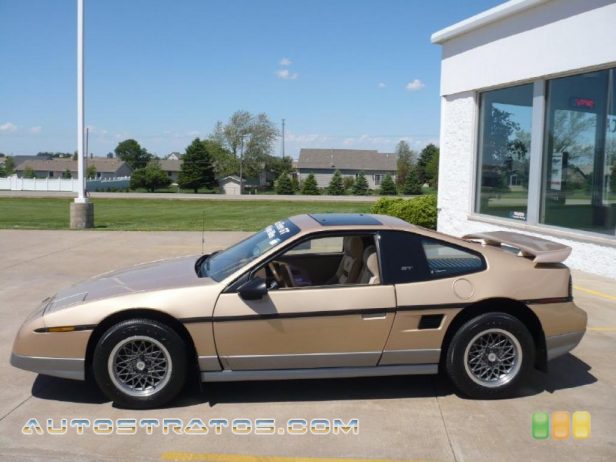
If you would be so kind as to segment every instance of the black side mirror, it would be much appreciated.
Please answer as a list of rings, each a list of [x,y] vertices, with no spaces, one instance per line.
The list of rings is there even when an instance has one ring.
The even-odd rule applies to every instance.
[[[266,282],[265,280],[259,277],[255,277],[250,279],[243,284],[239,287],[238,292],[241,297],[246,300],[258,300],[263,298],[268,292]]]

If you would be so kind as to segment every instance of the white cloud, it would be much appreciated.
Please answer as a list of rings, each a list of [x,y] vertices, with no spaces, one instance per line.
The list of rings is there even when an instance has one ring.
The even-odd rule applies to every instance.
[[[282,78],[280,79],[294,80],[298,78],[300,74],[293,72],[291,72],[287,69],[281,69],[277,71],[276,72],[277,77]]]
[[[417,91],[425,87],[425,85],[421,80],[416,78],[410,82],[406,85],[406,89],[410,91]]]
[[[382,82],[379,82],[377,86],[379,87],[377,88],[385,88],[387,86],[386,83]]]
[[[14,124],[10,122],[6,122],[6,123],[0,125],[0,133],[11,133],[16,131],[18,127]]]
[[[292,60],[291,60],[288,58],[282,58],[279,63],[280,66],[290,66],[292,64]]]
[[[30,128],[29,131],[32,134],[37,134],[41,133],[42,129],[42,127],[40,126],[34,126]]]

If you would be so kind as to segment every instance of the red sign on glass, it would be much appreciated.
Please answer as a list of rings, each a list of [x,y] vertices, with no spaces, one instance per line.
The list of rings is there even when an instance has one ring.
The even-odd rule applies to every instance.
[[[594,109],[595,107],[595,100],[590,98],[576,97],[572,98],[571,99],[571,104],[572,106],[577,108]]]

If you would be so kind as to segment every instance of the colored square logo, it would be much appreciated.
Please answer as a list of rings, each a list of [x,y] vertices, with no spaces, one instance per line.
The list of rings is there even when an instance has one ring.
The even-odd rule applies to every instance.
[[[538,440],[547,439],[550,434],[550,421],[548,413],[544,412],[535,412],[532,416],[532,426],[531,426],[533,438]]]
[[[572,418],[573,436],[577,439],[584,439],[589,438],[591,430],[591,414],[587,411],[577,411],[573,413]]]
[[[563,411],[554,411],[551,416],[552,424],[552,439],[557,440],[564,440],[569,438],[570,430],[570,417],[569,412]]]

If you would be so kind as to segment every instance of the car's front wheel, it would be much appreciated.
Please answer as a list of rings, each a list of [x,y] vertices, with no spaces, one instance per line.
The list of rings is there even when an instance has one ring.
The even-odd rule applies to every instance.
[[[534,362],[535,351],[533,338],[523,323],[516,318],[506,313],[492,312],[478,316],[468,321],[460,327],[451,340],[446,354],[446,371],[452,381],[463,394],[473,398],[500,398],[512,395],[524,381],[532,369]]]
[[[135,319],[121,322],[107,330],[101,337],[95,349],[93,357],[93,372],[97,383],[106,396],[120,407],[142,409],[162,406],[175,397],[184,385],[186,377],[187,367],[186,348],[183,339],[172,329],[164,324],[148,319]]]

